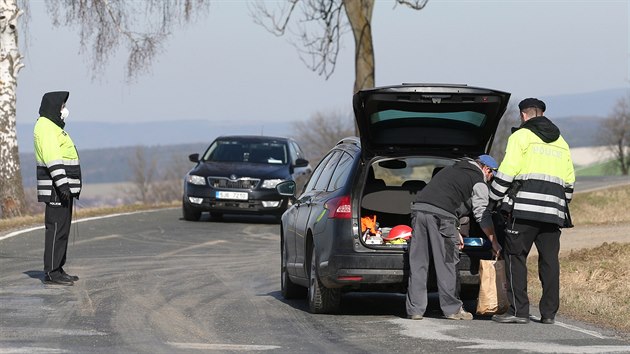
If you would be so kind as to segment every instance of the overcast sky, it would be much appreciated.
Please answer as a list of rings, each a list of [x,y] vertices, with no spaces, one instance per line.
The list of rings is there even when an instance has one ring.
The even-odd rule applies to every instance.
[[[25,65],[18,79],[17,124],[35,122],[42,94],[54,90],[69,90],[70,121],[129,122],[200,119],[220,122],[237,121],[241,124],[259,124],[263,122],[288,122],[307,119],[317,112],[351,112],[351,99],[354,80],[354,43],[351,33],[346,33],[335,73],[328,81],[309,70],[300,60],[297,51],[290,43],[291,37],[276,37],[251,21],[246,1],[212,1],[207,18],[174,33],[148,73],[132,84],[126,84],[124,76],[125,55],[119,55],[106,66],[104,78],[91,82],[89,58],[79,54],[79,37],[74,29],[53,27],[43,1],[33,0],[30,4],[32,13],[28,31],[28,47],[21,47]],[[435,82],[462,83],[512,92],[514,100],[526,97],[581,93],[629,86],[630,58],[630,10],[627,0],[430,0],[425,9],[418,12],[402,6],[394,7],[392,1],[376,0],[372,24],[376,61],[376,86],[412,82]]]

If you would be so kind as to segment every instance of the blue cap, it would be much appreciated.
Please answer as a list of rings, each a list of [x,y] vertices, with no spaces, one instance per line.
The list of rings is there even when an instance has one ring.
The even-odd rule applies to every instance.
[[[496,175],[496,170],[499,168],[498,164],[494,158],[492,156],[488,155],[481,155],[477,158],[482,164],[492,169],[494,175],[495,173]]]

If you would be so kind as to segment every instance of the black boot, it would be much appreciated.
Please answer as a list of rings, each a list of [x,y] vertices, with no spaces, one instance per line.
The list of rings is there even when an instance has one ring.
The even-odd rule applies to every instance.
[[[46,284],[62,285],[67,286],[71,286],[75,283],[74,282],[60,273],[50,273],[45,275],[44,282]]]

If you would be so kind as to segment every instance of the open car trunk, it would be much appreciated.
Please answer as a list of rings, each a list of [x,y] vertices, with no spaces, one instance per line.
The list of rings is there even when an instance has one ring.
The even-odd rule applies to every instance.
[[[510,95],[506,92],[463,85],[435,84],[403,84],[403,85],[383,87],[359,91],[354,95],[353,102],[356,122],[359,132],[364,158],[369,159],[375,156],[395,156],[416,154],[425,151],[433,151],[438,154],[450,152],[460,155],[487,152],[501,118],[506,109]]]
[[[372,163],[365,179],[361,200],[360,218],[361,222],[361,240],[366,247],[377,249],[403,249],[407,247],[409,237],[391,238],[397,235],[390,235],[390,231],[398,226],[403,225],[411,228],[411,204],[415,201],[417,193],[421,191],[436,173],[444,167],[452,164],[456,161],[451,158],[425,157],[403,157],[397,158],[380,159]],[[488,249],[490,243],[472,216],[464,214],[460,218],[461,225],[460,231],[464,237],[466,249],[470,250],[479,249]]]

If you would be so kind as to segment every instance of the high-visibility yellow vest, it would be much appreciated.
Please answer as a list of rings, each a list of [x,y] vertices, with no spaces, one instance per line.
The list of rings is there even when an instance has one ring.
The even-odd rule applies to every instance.
[[[40,117],[35,124],[34,133],[34,147],[37,166],[37,187],[38,201],[43,202],[58,201],[57,189],[52,186],[59,187],[67,183],[74,198],[78,197],[81,191],[82,185],[81,171],[77,149],[67,132],[46,117]]]
[[[504,198],[507,191],[514,181],[521,181],[521,186],[513,201],[512,218],[532,220],[563,225],[568,206],[567,204],[572,198],[575,179],[574,169],[568,144],[561,136],[553,142],[546,143],[529,129],[521,128],[515,132],[509,137],[505,156],[491,185],[490,196],[493,200],[500,200]]]

